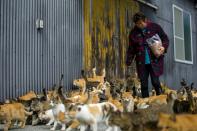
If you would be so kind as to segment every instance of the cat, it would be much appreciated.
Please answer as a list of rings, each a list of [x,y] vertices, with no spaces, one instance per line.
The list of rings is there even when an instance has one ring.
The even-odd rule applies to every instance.
[[[116,78],[115,77],[109,80],[109,81],[111,89],[111,92],[112,96],[113,94],[118,92],[119,93],[127,90],[126,89],[127,84],[125,79],[122,79]]]
[[[130,76],[126,79],[126,83],[127,87],[126,85],[126,91],[131,91],[132,89],[132,93],[133,97],[137,97],[135,96],[140,97],[141,97],[141,84],[139,78],[138,80],[138,76],[136,72],[135,71],[134,76]]]
[[[96,74],[96,68],[93,68],[92,71],[93,76],[92,77],[88,77],[86,76],[84,71],[82,71],[82,74],[83,78],[77,79],[76,78],[73,82],[73,85],[78,87],[81,93],[84,94],[86,91],[86,86],[87,82],[97,82],[98,84],[103,83],[104,83],[105,79],[105,77],[106,73],[105,75],[105,69],[103,69],[102,74],[101,76],[97,75]]]
[[[37,98],[37,96],[34,91],[31,91],[26,94],[18,98],[19,100],[26,101],[33,100],[31,99]]]
[[[21,128],[24,128],[26,123],[26,119],[28,115],[29,116],[33,114],[33,112],[27,112],[24,107],[21,103],[15,103],[11,104],[8,104],[0,105],[0,118],[1,120],[5,120],[6,122],[5,127],[4,125],[4,130],[6,131],[10,128],[11,128],[12,125],[11,124],[12,120],[16,120],[17,122],[17,120],[21,122],[20,125]]]
[[[65,129],[63,124],[66,124],[71,123],[69,127],[65,130],[68,131],[73,131],[71,130],[76,129],[78,128],[80,124],[75,118],[76,111],[73,110],[76,108],[73,108],[77,106],[73,104],[73,105],[70,106],[66,112],[62,112],[61,110],[56,114],[58,115],[54,115],[53,110],[53,109],[48,110],[44,112],[39,113],[39,118],[42,120],[49,120],[49,122],[45,125],[49,126],[56,121],[57,123],[62,125],[63,126],[62,129],[63,130]]]
[[[126,112],[133,112],[134,108],[134,100],[132,94],[131,96],[131,92],[123,92],[121,97],[122,99],[123,110]]]
[[[53,119],[55,119],[53,113],[52,109],[48,109],[50,110],[44,111],[39,113],[39,118],[41,121],[45,120],[49,120],[49,122],[45,125],[49,126],[54,123],[55,120]]]
[[[109,121],[110,125],[114,125],[119,126],[124,131],[127,126],[131,131],[136,126],[143,130],[147,125],[148,124],[150,123],[154,125],[158,121],[159,115],[160,112],[172,114],[174,113],[173,110],[173,108],[174,102],[176,98],[176,94],[170,93],[167,98],[168,104],[158,105],[148,107],[150,108],[144,109],[138,109],[133,112],[112,112],[114,111],[110,112],[110,114]]]
[[[17,100],[17,102],[18,102],[24,105],[26,110],[30,111],[30,108],[32,100],[37,98],[37,96],[35,92],[33,91],[32,91],[28,92],[28,93],[24,95],[19,97]],[[28,119],[27,124],[32,124],[28,122],[30,121],[29,120]],[[27,118],[29,119],[31,117]]]
[[[58,118],[59,121],[66,124],[66,125],[70,125],[69,126],[66,130],[67,131],[71,131],[79,128],[80,124],[80,123],[76,118],[75,120],[76,111],[68,110],[70,111],[64,112],[66,113],[61,112],[59,113]]]
[[[102,71],[102,75],[97,75],[96,72],[96,67],[92,69],[93,78],[92,76],[93,79],[92,80],[95,81],[93,80],[98,81],[101,83],[104,83],[106,75],[105,67]],[[92,79],[88,79],[90,80]]]
[[[58,123],[60,123],[62,127],[61,130],[65,130],[66,128],[66,126],[64,122],[60,121],[58,115],[60,114],[58,113],[64,112],[62,113],[66,112],[66,108],[65,108],[64,104],[60,103],[59,104],[55,104],[55,106],[51,109],[53,114],[54,120],[54,124],[52,128],[49,130],[55,130],[57,126]]]
[[[143,109],[147,108],[152,105],[160,105],[167,104],[166,98],[167,100],[167,95],[159,95],[157,96],[151,96],[148,98],[141,98],[137,97],[134,99],[135,105],[136,108],[139,109]],[[176,94],[175,91],[174,94]]]
[[[34,113],[32,117],[32,123],[30,124],[35,125],[36,125],[41,122],[39,118],[39,112],[43,112],[48,110],[52,108],[53,104],[53,102],[51,101],[46,101],[46,99],[42,99],[37,98],[33,99],[31,103],[30,108]]]
[[[113,112],[114,111],[110,112],[110,116],[108,122],[108,123],[110,126],[115,125],[119,127],[120,127],[121,131],[131,131],[133,130],[132,117],[130,117],[130,113],[128,112],[126,112],[122,113],[117,111]]]
[[[97,124],[101,122],[105,122],[107,126],[108,125],[108,121],[109,115],[110,110],[116,111],[118,109],[112,103],[108,102],[105,102],[96,104],[81,105],[77,106],[76,117],[76,118],[80,123],[80,131],[85,131],[88,125],[90,125],[93,131],[97,131]],[[107,129],[107,131],[111,130],[112,128],[110,125]],[[114,126],[114,130],[117,130],[117,128],[118,127]]]
[[[95,104],[100,102],[99,94],[100,94],[104,93],[102,91],[95,88],[95,87],[91,88],[94,90],[92,91],[88,91],[87,94],[88,96],[86,102],[85,100],[83,104]]]
[[[157,105],[167,104],[166,98],[167,100],[167,95],[159,95],[157,96],[150,96],[148,99],[148,103],[146,103],[150,105],[153,104],[159,104]]]
[[[172,115],[161,113],[159,116],[158,127],[162,128],[162,130],[168,130],[185,131],[196,131],[197,127],[197,115],[195,114],[184,114],[176,115]]]
[[[176,90],[174,90],[167,86],[165,83],[162,82],[160,83],[163,94],[167,94],[166,95],[170,93],[171,92],[176,92]]]
[[[184,89],[185,91],[183,92],[186,92],[186,100],[179,99],[175,101],[174,108],[175,113],[179,114],[180,113],[191,113],[195,114],[197,113],[197,109],[196,98],[193,97],[192,91],[193,87],[193,83],[192,82],[191,87],[187,86],[186,82],[184,81],[185,82],[181,82],[182,87],[182,91]]]
[[[110,117],[108,121],[110,126],[116,125],[116,126],[120,127],[121,131],[159,131],[159,129],[158,129],[156,124],[157,124],[156,122],[142,123],[140,123],[141,120],[142,119],[134,118],[139,116],[133,116],[133,113],[129,112],[124,112],[122,113],[118,111],[114,112],[112,112],[110,113]],[[137,124],[135,119],[138,119],[136,120],[140,122],[138,123]]]
[[[78,87],[80,92],[82,92],[82,94],[85,92],[86,88],[86,83],[84,79],[76,79],[73,81],[73,85]]]
[[[76,114],[76,111],[78,104],[73,103],[68,106],[70,107],[67,107],[67,111],[65,112],[60,112],[58,115],[58,120],[67,125],[69,125],[67,129],[65,130],[67,131],[71,131],[79,128],[80,124],[80,122],[75,118]]]
[[[107,101],[115,105],[118,109],[118,110],[123,111],[123,104],[121,102],[121,95],[118,95],[120,94],[116,92],[112,92],[115,91],[110,89],[114,87],[111,87],[111,86],[106,80],[102,87],[100,87],[101,92],[102,90],[101,95],[103,91],[106,98],[106,102]]]
[[[54,118],[54,124],[52,128],[49,130],[55,130],[57,126],[58,123],[60,123],[62,126],[61,130],[65,130],[66,126],[65,123],[64,123],[60,121],[59,121],[58,116],[60,112],[64,112],[62,113],[66,112],[66,110],[65,106],[62,102],[62,99],[59,95],[59,90],[63,87],[61,86],[60,86],[55,94],[55,96],[54,94],[51,100],[53,102],[52,109],[51,107]]]
[[[53,124],[55,122],[62,125],[62,129],[60,130],[65,130],[65,124],[71,120],[67,119],[66,120],[65,112],[62,112],[63,107],[59,107],[61,106],[57,107],[55,107],[60,109],[58,112],[56,108],[56,112],[55,113],[54,109],[51,109],[44,112],[39,113],[39,118],[42,120],[49,120],[49,122],[45,125],[49,126]],[[51,130],[55,130],[56,127],[52,127],[54,128],[51,128]]]

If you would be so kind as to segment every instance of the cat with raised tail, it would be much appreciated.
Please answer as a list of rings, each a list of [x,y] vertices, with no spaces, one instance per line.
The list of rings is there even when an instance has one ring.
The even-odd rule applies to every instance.
[[[60,88],[64,87],[62,85],[63,78],[63,74],[62,74],[60,79],[58,88],[56,89],[51,100],[52,100],[54,105],[53,104],[52,111],[54,118],[54,123],[53,127],[49,130],[55,130],[57,126],[58,123],[60,123],[62,127],[61,130],[65,130],[66,128],[66,126],[64,122],[59,120],[59,114],[67,112],[66,111],[66,109],[64,104],[63,104],[61,96],[59,94],[59,88]]]

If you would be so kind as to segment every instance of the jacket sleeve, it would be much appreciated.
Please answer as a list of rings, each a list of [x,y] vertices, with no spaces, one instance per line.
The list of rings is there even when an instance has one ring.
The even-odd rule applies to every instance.
[[[157,24],[158,29],[158,33],[161,39],[163,47],[165,48],[165,53],[167,53],[167,50],[169,45],[169,41],[168,37],[161,27],[161,26]]]
[[[127,52],[126,56],[127,54],[126,59],[126,64],[127,66],[131,65],[135,55],[135,48],[134,41],[132,39],[131,33],[129,36],[129,43],[127,51]]]

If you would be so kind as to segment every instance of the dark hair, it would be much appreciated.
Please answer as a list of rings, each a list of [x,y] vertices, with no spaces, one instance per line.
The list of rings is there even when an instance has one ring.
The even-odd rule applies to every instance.
[[[140,20],[141,20],[145,21],[146,17],[143,13],[139,12],[137,13],[133,16],[133,22],[136,23]]]

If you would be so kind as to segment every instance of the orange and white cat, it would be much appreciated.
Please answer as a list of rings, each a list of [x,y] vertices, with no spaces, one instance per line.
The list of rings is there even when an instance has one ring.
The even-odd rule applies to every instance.
[[[34,91],[31,91],[26,94],[20,97],[19,96],[19,100],[27,101],[31,100],[35,98],[37,98],[37,96]]]
[[[122,95],[122,100],[123,108],[125,112],[133,112],[134,108],[134,100],[132,94],[131,96],[131,92],[123,92]]]

